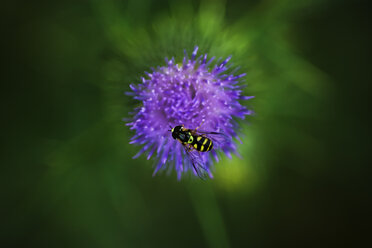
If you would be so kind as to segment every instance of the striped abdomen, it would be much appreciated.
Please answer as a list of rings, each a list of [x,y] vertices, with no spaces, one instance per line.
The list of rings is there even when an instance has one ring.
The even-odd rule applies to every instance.
[[[201,152],[205,152],[209,151],[213,148],[213,144],[212,140],[208,139],[207,137],[199,136],[193,136],[193,141],[191,145],[197,150]]]

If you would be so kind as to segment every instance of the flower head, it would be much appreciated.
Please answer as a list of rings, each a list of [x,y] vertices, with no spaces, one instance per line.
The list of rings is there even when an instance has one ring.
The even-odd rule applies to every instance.
[[[238,100],[246,100],[253,97],[243,96],[238,80],[246,74],[234,75],[234,72],[228,73],[229,68],[227,64],[231,57],[210,66],[215,57],[207,60],[207,54],[196,57],[198,48],[196,46],[190,59],[185,52],[182,64],[176,64],[174,59],[166,60],[166,65],[153,69],[151,73],[146,73],[147,77],[142,77],[142,83],[129,86],[133,91],[126,93],[142,103],[140,107],[136,108],[132,119],[127,125],[136,132],[129,143],[143,145],[142,149],[132,158],[136,158],[145,152],[149,160],[155,152],[157,159],[154,175],[160,170],[175,168],[179,180],[182,174],[190,170],[197,174],[189,155],[182,144],[173,138],[168,128],[183,125],[190,130],[199,127],[203,130],[222,133],[224,138],[219,142],[216,137],[217,146],[209,152],[199,153],[193,150],[193,155],[198,156],[202,162],[198,164],[212,177],[210,169],[212,164],[212,157],[217,163],[219,159],[218,153],[225,154],[231,158],[232,152],[237,154],[236,145],[232,138],[238,138],[237,134],[238,124],[233,118],[245,119],[245,115],[250,115],[252,111],[241,105]]]

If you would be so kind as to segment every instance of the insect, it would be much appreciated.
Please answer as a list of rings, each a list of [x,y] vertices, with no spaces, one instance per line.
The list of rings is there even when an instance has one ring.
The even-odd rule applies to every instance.
[[[216,135],[220,135],[225,136],[221,133],[215,132],[197,131],[200,126],[194,129],[189,129],[184,127],[184,125],[179,126],[175,126],[174,128],[171,127],[172,137],[177,140],[182,144],[185,149],[185,151],[190,160],[192,164],[194,169],[201,178],[205,176],[199,171],[200,167],[203,171],[206,171],[203,161],[202,157],[200,156],[200,152],[207,152],[211,151],[214,147],[215,142],[210,136]]]
[[[196,150],[200,152],[205,152],[209,151],[213,149],[213,142],[210,138],[206,137],[205,133],[199,133],[198,134],[197,129],[193,130],[185,128],[184,128],[183,124],[182,126],[177,126],[173,128],[172,129],[172,137],[177,140],[181,142],[182,145],[186,146],[189,151]]]

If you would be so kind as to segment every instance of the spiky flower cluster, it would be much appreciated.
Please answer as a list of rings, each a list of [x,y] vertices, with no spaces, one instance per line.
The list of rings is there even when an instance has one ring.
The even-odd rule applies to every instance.
[[[238,80],[246,74],[234,75],[234,72],[226,73],[229,68],[227,64],[231,57],[229,57],[222,62],[217,62],[214,66],[210,66],[215,57],[207,60],[207,54],[196,57],[198,47],[195,48],[190,59],[185,52],[182,64],[176,64],[173,58],[170,60],[166,59],[166,66],[159,67],[146,74],[147,78],[142,77],[142,83],[135,85],[130,85],[132,91],[127,93],[137,100],[141,101],[141,107],[136,108],[132,120],[127,125],[136,132],[129,143],[143,145],[142,149],[132,158],[136,158],[146,152],[148,160],[155,152],[157,159],[154,175],[160,170],[175,168],[179,180],[182,174],[192,169],[196,173],[182,145],[173,138],[168,128],[183,124],[186,128],[193,129],[201,125],[200,129],[220,132],[229,138],[220,145],[218,152],[223,153],[231,158],[231,153],[237,154],[236,145],[232,138],[239,139],[236,132],[238,125],[234,118],[237,117],[242,119],[253,112],[240,104],[238,100],[246,100],[253,97],[243,96]],[[217,163],[220,157],[214,148],[211,152],[199,153],[204,163],[204,168],[212,178],[211,169],[213,157]]]

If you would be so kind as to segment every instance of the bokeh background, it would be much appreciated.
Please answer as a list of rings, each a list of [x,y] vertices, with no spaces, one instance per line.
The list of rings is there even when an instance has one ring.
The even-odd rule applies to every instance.
[[[364,166],[370,155],[369,99],[371,72],[369,47],[371,42],[368,1],[318,0],[182,1],[149,0],[63,1],[40,1],[12,1],[2,4],[2,70],[2,139],[3,143],[1,165],[1,247],[318,247],[357,247],[368,239],[368,225],[370,177]],[[198,44],[201,51],[218,57],[232,55],[234,64],[241,67],[240,72],[247,72],[245,94],[257,97],[245,103],[257,113],[241,123],[243,144],[238,146],[243,158],[224,159],[216,165],[213,180],[203,181],[186,175],[179,183],[174,173],[152,177],[153,162],[142,157],[132,161],[132,157],[140,148],[129,144],[129,138],[133,135],[121,120],[138,104],[123,93],[151,67],[164,64],[164,56],[182,58],[184,48],[190,52]]]

